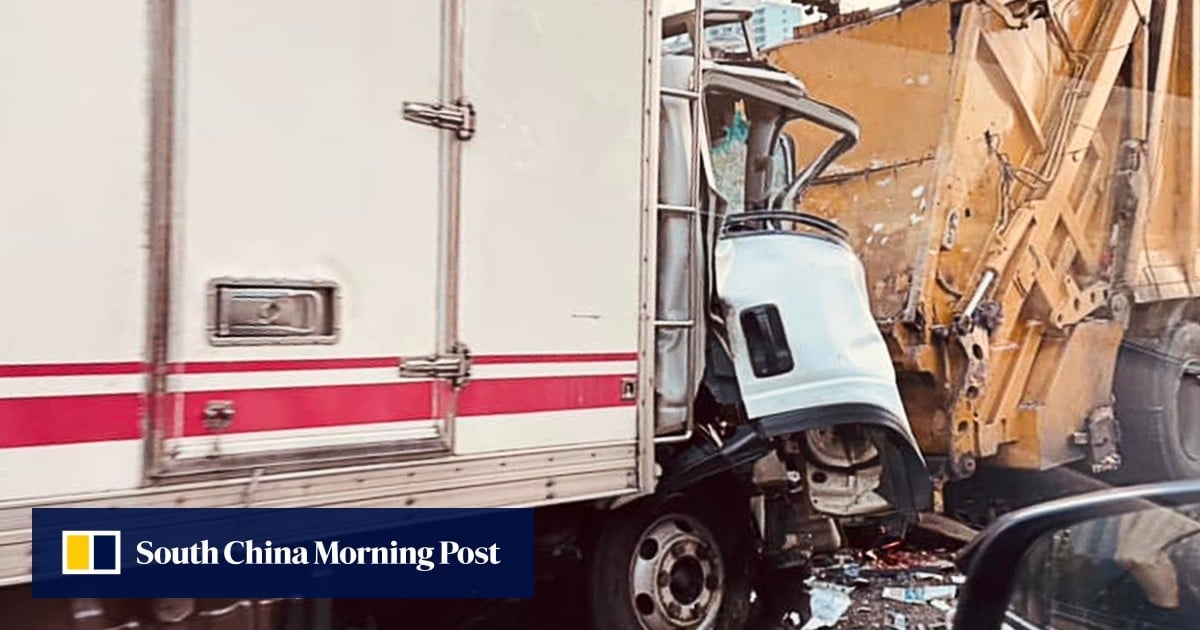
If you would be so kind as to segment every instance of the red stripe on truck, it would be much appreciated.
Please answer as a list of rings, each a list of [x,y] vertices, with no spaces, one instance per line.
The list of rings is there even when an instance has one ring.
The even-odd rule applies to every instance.
[[[142,372],[145,368],[145,364],[138,362],[119,362],[113,363],[98,362],[92,363],[34,364],[0,364],[0,377],[34,377],[136,374]]]
[[[184,411],[184,436],[210,435],[203,422],[203,409],[211,401],[232,401],[236,412],[235,421],[224,431],[238,433],[364,424],[433,418],[433,386],[429,383],[357,385],[194,392],[185,394]],[[475,416],[589,409],[635,404],[620,398],[621,375],[493,379],[473,381],[461,391],[458,412],[459,416]]]
[[[211,435],[204,425],[203,410],[210,401],[233,401],[236,419],[225,431],[234,433],[354,425],[433,418],[433,384],[426,382],[191,392],[183,394],[183,436]],[[0,399],[0,448],[133,439],[140,437],[141,393]],[[634,401],[621,399],[621,382],[627,375],[561,376],[525,378],[485,379],[470,382],[460,395],[459,416],[477,416],[575,410],[634,405]]]
[[[184,395],[184,436],[212,435],[204,426],[203,411],[208,402],[223,400],[233,402],[235,411],[235,419],[222,433],[237,433],[336,426],[425,419],[432,418],[432,383],[403,383],[221,391],[191,392]]]
[[[487,379],[470,382],[460,393],[458,413],[462,416],[469,416],[599,408],[635,404],[621,399],[621,382],[625,375],[591,375],[542,378]]]
[[[140,436],[141,394],[107,394],[62,397],[20,398],[0,399],[0,447],[15,447],[135,439]],[[63,462],[64,466],[69,467],[71,462]]]

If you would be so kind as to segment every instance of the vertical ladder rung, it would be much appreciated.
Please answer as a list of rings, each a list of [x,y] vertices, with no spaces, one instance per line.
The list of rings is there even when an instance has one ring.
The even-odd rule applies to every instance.
[[[695,91],[668,87],[660,87],[660,95],[682,98],[690,100],[694,100],[699,99],[700,94]]]
[[[700,93],[705,43],[705,9],[703,0],[694,0],[692,28],[692,48],[693,62],[691,87],[694,91],[660,86],[660,97],[673,97],[686,99],[692,103],[691,130],[691,147],[689,201],[687,205],[669,204],[658,204],[659,213],[669,212],[688,215],[693,241],[692,247],[703,238],[700,221],[692,218],[700,216],[700,181],[703,169],[700,153],[701,147],[702,111]],[[692,302],[688,309],[692,319],[686,320],[654,320],[655,329],[675,329],[690,330],[687,358],[687,392],[694,392],[696,388],[697,368],[703,349],[702,341],[695,332],[704,305],[698,287],[702,271],[699,267],[697,252],[691,248],[688,275],[691,286]],[[694,428],[695,400],[689,395],[687,401],[687,412],[684,432],[680,434],[654,437],[654,443],[669,443],[686,441],[691,438]]]

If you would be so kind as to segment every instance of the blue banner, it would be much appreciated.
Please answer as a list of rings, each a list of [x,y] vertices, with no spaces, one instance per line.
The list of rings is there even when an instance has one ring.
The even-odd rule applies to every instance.
[[[528,598],[533,594],[533,512],[527,509],[139,508],[109,509],[34,508],[33,513],[33,597],[222,597],[439,598]]]

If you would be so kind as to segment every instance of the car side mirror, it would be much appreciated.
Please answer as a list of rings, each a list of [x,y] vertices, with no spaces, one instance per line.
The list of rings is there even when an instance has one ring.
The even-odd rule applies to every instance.
[[[975,629],[1024,628],[1193,628],[1200,627],[1200,478],[1104,490],[1039,504],[1003,515],[960,552],[957,563],[967,577],[954,616],[954,627]]]

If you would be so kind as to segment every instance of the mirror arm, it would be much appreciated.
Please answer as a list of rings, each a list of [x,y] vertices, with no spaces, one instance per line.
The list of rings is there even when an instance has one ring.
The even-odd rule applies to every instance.
[[[822,172],[839,157],[853,148],[858,142],[860,135],[860,129],[856,120],[848,114],[836,108],[804,97],[801,101],[802,107],[796,111],[798,117],[840,134],[840,138],[832,144],[815,160],[796,176],[786,188],[771,199],[769,207],[774,210],[782,210],[782,203],[788,198],[794,196],[798,199],[814,178]]]
[[[774,196],[769,205],[772,210],[782,210],[784,201],[790,197],[795,196],[798,201],[813,179],[823,171],[839,157],[853,147],[856,143],[856,139],[845,135],[827,149],[813,162],[806,167],[785,189]]]

